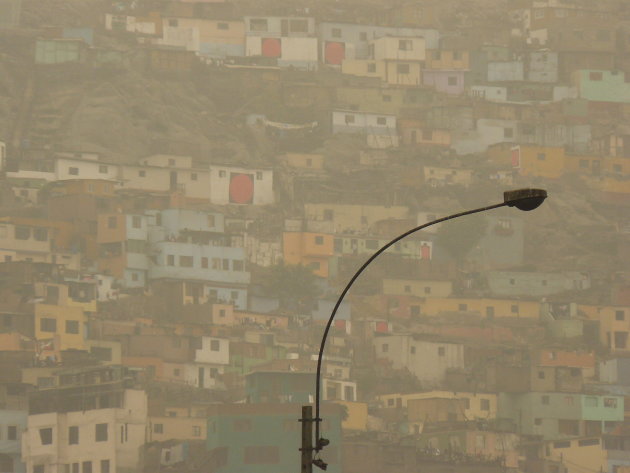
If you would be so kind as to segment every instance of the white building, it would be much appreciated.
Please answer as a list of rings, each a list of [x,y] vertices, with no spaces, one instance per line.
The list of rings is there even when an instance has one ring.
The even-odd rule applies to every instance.
[[[230,166],[210,165],[210,202],[214,204],[242,204],[265,205],[274,203],[273,180],[273,171],[270,169],[234,167]]]
[[[26,473],[117,473],[139,471],[141,448],[145,443],[147,411],[147,400],[145,391],[135,390],[124,390],[123,408],[109,408],[61,413],[57,412],[29,415],[26,429],[22,437],[22,455],[26,468]]]
[[[373,342],[377,358],[390,360],[392,369],[407,369],[420,380],[420,382],[428,386],[437,386],[444,381],[445,373],[450,369],[464,369],[464,344],[423,340],[411,334],[397,334],[393,335],[377,336]]]

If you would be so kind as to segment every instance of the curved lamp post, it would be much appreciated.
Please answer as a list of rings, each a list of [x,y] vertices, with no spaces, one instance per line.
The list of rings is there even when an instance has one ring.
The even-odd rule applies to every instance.
[[[321,369],[323,353],[327,337],[338,309],[345,296],[355,281],[371,262],[390,247],[407,236],[435,224],[467,215],[486,211],[505,206],[514,207],[524,211],[530,211],[540,206],[547,197],[547,191],[540,189],[521,189],[504,192],[504,202],[458,213],[432,221],[416,227],[398,236],[375,252],[355,273],[342,292],[335,305],[325,328],[321,342],[317,363],[315,399],[315,415],[314,419],[307,419],[303,414],[303,443],[302,447],[303,459],[302,466],[305,467],[304,455],[311,455],[311,451],[319,452],[330,442],[320,436],[320,393]],[[315,447],[310,447],[311,439],[306,439],[308,445],[304,445],[306,423],[310,424],[312,420],[315,424]],[[325,470],[327,465],[323,460],[311,458],[309,462]]]

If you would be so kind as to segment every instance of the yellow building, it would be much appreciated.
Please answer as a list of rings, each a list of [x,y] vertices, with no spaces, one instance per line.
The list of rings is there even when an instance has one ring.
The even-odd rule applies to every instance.
[[[396,279],[383,279],[383,294],[390,295],[406,295],[418,297],[448,297],[452,292],[452,281],[424,280]]]
[[[428,50],[426,56],[426,65],[427,69],[436,70],[447,70],[451,71],[458,70],[470,70],[470,59],[468,51],[458,50]]]
[[[149,442],[155,441],[176,440],[205,440],[207,432],[207,423],[205,417],[186,417],[177,415],[173,416],[151,416],[148,420],[148,432],[147,437]]]
[[[511,299],[477,298],[462,298],[456,297],[450,298],[432,297],[420,302],[420,310],[422,315],[433,316],[437,316],[445,312],[470,312],[477,313],[482,316],[527,318],[538,319],[540,312],[540,303],[536,301],[527,301]]]
[[[341,68],[341,73],[363,77],[369,77],[378,78],[385,82],[387,74],[387,63],[383,60],[378,61],[371,59],[349,59],[347,60],[343,60]]]
[[[347,416],[342,422],[342,430],[361,431],[366,431],[367,429],[368,410],[367,403],[359,402],[338,401],[334,401],[335,404],[343,405],[346,410]]]
[[[85,349],[85,327],[86,319],[83,310],[79,307],[64,306],[39,303],[35,305],[35,339],[40,340],[55,339],[59,344],[57,348],[61,350],[72,349]]]
[[[578,305],[578,311],[584,314],[590,319],[599,321],[600,329],[600,342],[611,350],[630,350],[630,343],[629,339],[630,329],[630,308],[621,306],[606,306]]]
[[[463,408],[463,415],[466,420],[485,419],[495,419],[497,416],[497,394],[462,392],[438,391],[403,394],[397,393],[381,395],[377,397],[384,408],[408,408],[407,403],[410,401],[428,399],[456,399],[462,401]]]
[[[566,473],[602,472],[608,471],[607,452],[602,444],[602,438],[588,438],[572,439],[546,442],[544,448],[544,457],[548,460],[560,462],[566,467]]]
[[[307,170],[314,170],[318,171],[323,170],[324,164],[324,157],[322,154],[304,153],[287,153],[279,158],[289,167]]]
[[[350,233],[354,231],[366,231],[377,222],[394,219],[400,219],[407,218],[408,212],[408,208],[404,206],[390,206],[319,203],[308,203],[304,206],[307,220],[322,222],[322,226],[326,227],[326,232],[333,233]]]

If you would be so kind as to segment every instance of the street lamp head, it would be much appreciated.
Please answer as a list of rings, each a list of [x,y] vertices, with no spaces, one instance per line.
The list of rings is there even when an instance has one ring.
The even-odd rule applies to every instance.
[[[515,207],[524,211],[530,211],[535,209],[540,206],[547,197],[547,194],[546,190],[540,189],[518,189],[504,192],[504,203],[511,207]]]

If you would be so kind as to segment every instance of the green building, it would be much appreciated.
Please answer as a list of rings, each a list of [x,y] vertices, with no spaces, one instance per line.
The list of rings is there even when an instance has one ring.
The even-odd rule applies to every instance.
[[[215,473],[287,473],[299,471],[300,467],[301,413],[301,406],[297,404],[224,404],[212,406],[208,418],[207,449],[214,460],[213,464]],[[330,444],[322,451],[321,458],[328,463],[328,473],[341,473],[341,425],[343,410],[341,406],[330,404],[322,405],[322,436],[330,440]]]
[[[594,436],[610,430],[624,419],[624,400],[622,396],[584,394],[580,393],[538,392],[528,393],[503,393],[499,394],[498,417],[506,419],[511,419],[517,427],[519,433],[529,435],[540,435],[546,440],[583,436]]]

